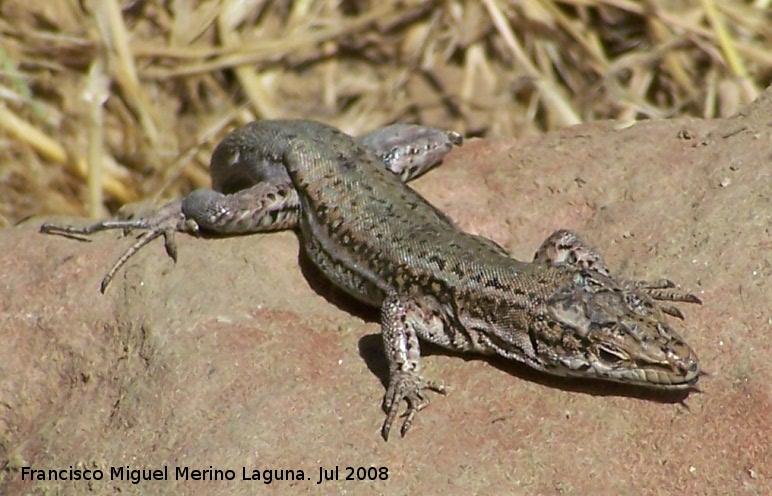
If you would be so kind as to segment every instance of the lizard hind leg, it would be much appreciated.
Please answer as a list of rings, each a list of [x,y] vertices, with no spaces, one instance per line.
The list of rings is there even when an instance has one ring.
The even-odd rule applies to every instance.
[[[159,236],[164,235],[166,253],[176,262],[178,253],[175,237],[176,231],[197,234],[202,230],[223,234],[234,234],[294,228],[297,222],[299,211],[299,202],[296,191],[290,184],[280,185],[269,183],[262,183],[229,195],[211,190],[195,190],[183,199],[171,202],[146,216],[135,219],[102,221],[87,227],[66,226],[46,223],[41,226],[41,232],[69,237],[83,241],[89,241],[88,237],[100,231],[119,229],[128,232],[139,230],[143,231],[132,244],[107,272],[100,285],[100,291],[104,293],[117,272],[141,249]]]
[[[438,164],[454,147],[462,144],[463,138],[459,133],[451,131],[445,131],[425,126],[401,123],[397,123],[373,131],[357,139],[360,144],[374,153],[383,163],[387,170],[399,176],[403,182],[407,182],[423,174]]]
[[[103,278],[100,285],[100,291],[104,293],[117,272],[128,260],[146,245],[159,236],[164,235],[166,253],[176,262],[177,258],[177,248],[174,234],[178,231],[192,231],[196,228],[187,222],[182,212],[182,200],[176,200],[167,204],[148,215],[136,219],[114,220],[101,221],[90,226],[82,227],[45,223],[41,225],[40,232],[68,237],[82,241],[90,241],[89,236],[101,231],[119,229],[126,233],[136,230],[142,230],[136,241],[128,248],[109,270]]]
[[[231,194],[224,194],[215,190],[203,189],[195,190],[182,200],[182,211],[185,218],[191,220],[200,228],[211,233],[228,234],[243,234],[290,229],[297,225],[300,209],[300,204],[297,192],[291,183],[262,182]]]

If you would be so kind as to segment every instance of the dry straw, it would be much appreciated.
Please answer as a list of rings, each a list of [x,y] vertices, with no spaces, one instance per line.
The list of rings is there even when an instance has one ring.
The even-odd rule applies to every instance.
[[[772,14],[768,0],[647,0],[509,0],[420,1],[416,0],[220,0],[198,1],[109,0],[38,2],[7,0],[0,5],[0,225],[8,225],[28,216],[55,213],[107,215],[123,203],[143,198],[178,197],[191,188],[208,186],[206,167],[212,146],[233,126],[253,119],[291,117],[324,120],[354,135],[397,120],[426,123],[474,135],[521,136],[586,121],[611,118],[627,120],[688,115],[703,117],[727,116],[752,99],[772,81]]]

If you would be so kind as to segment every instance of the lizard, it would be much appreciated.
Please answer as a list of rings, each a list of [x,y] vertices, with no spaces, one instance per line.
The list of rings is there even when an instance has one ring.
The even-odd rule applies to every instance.
[[[106,229],[143,230],[143,234],[116,263],[101,282],[103,293],[120,266],[149,241],[163,234],[169,254],[176,259],[175,232],[247,233],[288,229],[296,230],[304,253],[326,278],[354,299],[379,309],[382,339],[388,363],[388,382],[382,404],[386,416],[380,431],[386,441],[396,419],[406,402],[400,433],[404,438],[418,412],[429,403],[429,391],[446,394],[444,383],[424,378],[421,369],[420,340],[457,352],[498,355],[552,375],[610,381],[659,390],[695,392],[701,372],[696,354],[669,323],[666,315],[684,319],[683,313],[669,302],[702,303],[697,296],[674,289],[676,284],[666,279],[652,282],[626,280],[613,275],[601,255],[570,230],[560,229],[546,238],[530,263],[517,260],[496,242],[461,230],[450,218],[405,183],[432,167],[462,139],[457,133],[399,125],[392,131],[357,140],[335,128],[319,122],[300,120],[261,120],[236,128],[215,147],[210,165],[213,189],[198,189],[147,216],[131,220],[106,221],[84,228],[43,224],[42,232],[82,237]]]

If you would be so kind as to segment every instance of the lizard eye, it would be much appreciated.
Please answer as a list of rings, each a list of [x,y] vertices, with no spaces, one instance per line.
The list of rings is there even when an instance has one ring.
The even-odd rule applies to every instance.
[[[608,364],[614,365],[619,363],[623,361],[624,357],[617,351],[606,347],[600,347],[598,350],[598,357],[604,362]]]

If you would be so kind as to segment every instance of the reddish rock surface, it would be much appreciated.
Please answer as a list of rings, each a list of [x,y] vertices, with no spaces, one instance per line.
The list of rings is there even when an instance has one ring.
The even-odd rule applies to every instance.
[[[277,494],[639,494],[772,494],[772,113],[772,90],[735,119],[643,122],[628,127],[609,122],[584,125],[530,140],[471,141],[452,153],[441,167],[413,186],[467,230],[498,240],[518,258],[529,259],[544,237],[557,228],[572,228],[597,247],[617,274],[640,279],[670,278],[702,297],[705,305],[682,307],[687,316],[681,330],[709,373],[683,405],[622,386],[555,379],[498,361],[448,355],[434,349],[425,360],[426,375],[444,380],[453,390],[420,413],[408,437],[384,443],[379,434],[385,365],[374,313],[353,305],[298,265],[298,243],[292,232],[208,240],[179,235],[179,261],[175,266],[158,242],[145,249],[122,270],[104,296],[97,291],[103,273],[131,242],[112,233],[98,235],[91,244],[38,234],[39,219],[0,233],[0,457],[2,494],[258,494],[269,490]],[[102,469],[103,481],[22,481],[22,466],[37,469]],[[175,481],[176,468],[234,470],[235,481]],[[242,466],[248,470],[304,470],[306,481],[242,481]],[[111,467],[150,470],[168,468],[169,481],[110,480]],[[386,467],[388,480],[346,480],[347,467]],[[338,466],[340,480],[316,485],[320,470]]]

